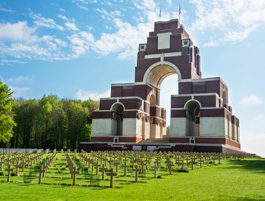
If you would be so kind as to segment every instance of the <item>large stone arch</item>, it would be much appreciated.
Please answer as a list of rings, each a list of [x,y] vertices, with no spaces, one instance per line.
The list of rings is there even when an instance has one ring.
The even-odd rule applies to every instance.
[[[166,77],[173,74],[177,74],[178,76],[178,78],[179,82],[182,78],[180,71],[177,66],[170,62],[165,61],[161,61],[153,64],[147,69],[144,75],[143,82],[152,86],[159,89],[162,82]]]

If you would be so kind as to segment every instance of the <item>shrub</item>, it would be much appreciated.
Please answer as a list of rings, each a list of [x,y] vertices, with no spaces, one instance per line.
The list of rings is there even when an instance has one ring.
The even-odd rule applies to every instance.
[[[16,176],[16,173],[15,172],[11,172],[11,176]]]
[[[4,171],[0,171],[0,176],[5,176],[5,172]]]

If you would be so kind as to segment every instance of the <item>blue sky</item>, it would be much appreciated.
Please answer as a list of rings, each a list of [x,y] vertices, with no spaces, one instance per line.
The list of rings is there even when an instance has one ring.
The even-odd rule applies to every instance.
[[[265,42],[265,0],[259,0],[160,0],[143,0],[139,1],[119,0],[62,0],[58,1],[46,0],[18,0],[6,1],[0,0],[0,79],[14,91],[14,97],[33,98],[39,99],[45,94],[54,94],[61,98],[86,99],[90,97],[95,100],[104,97],[108,97],[111,83],[124,82],[133,82],[136,63],[136,56],[139,43],[145,43],[149,32],[153,30],[154,21],[160,21],[159,12],[161,6],[161,20],[166,20],[178,18],[178,6],[181,2],[181,21],[195,43],[200,49],[202,73],[202,77],[220,77],[229,85],[229,103],[233,108],[233,112],[240,120],[242,150],[265,156],[265,78],[264,52]],[[172,75],[165,79],[161,87],[161,98],[162,106],[166,108],[169,116],[170,100],[170,94],[177,94],[177,75]]]

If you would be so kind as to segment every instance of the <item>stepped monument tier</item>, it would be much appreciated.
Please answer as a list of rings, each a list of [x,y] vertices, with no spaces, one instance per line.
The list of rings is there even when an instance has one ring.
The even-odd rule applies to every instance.
[[[92,133],[91,142],[85,142],[81,143],[80,147],[88,151],[92,150],[107,149],[134,150],[159,150],[182,151],[213,152],[237,153],[241,152],[240,147],[240,138],[239,119],[232,114],[232,108],[228,102],[228,87],[223,80],[219,77],[202,78],[199,48],[194,44],[189,35],[177,19],[167,21],[163,21],[155,22],[153,31],[149,33],[146,43],[139,44],[139,48],[137,58],[137,65],[135,68],[135,80],[131,83],[116,83],[111,85],[111,97],[103,98],[100,99],[100,109],[93,112],[92,129]],[[171,110],[170,127],[170,136],[166,136],[166,110],[160,106],[160,86],[164,79],[173,74],[177,74],[178,78],[178,88],[179,94],[171,94]]]

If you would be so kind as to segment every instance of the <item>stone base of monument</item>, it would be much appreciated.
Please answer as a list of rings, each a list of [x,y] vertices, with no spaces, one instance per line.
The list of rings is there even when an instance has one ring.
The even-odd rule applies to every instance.
[[[169,151],[174,152],[172,151],[189,152],[206,152],[227,153],[232,153],[236,154],[243,153],[247,153],[240,149],[229,145],[219,144],[214,144],[198,143],[194,144],[190,143],[157,143],[153,142],[149,143],[131,143],[121,142],[117,143],[111,142],[81,142],[79,147],[80,151],[82,149],[87,152],[96,151],[117,150],[132,151],[130,150],[137,151]]]

